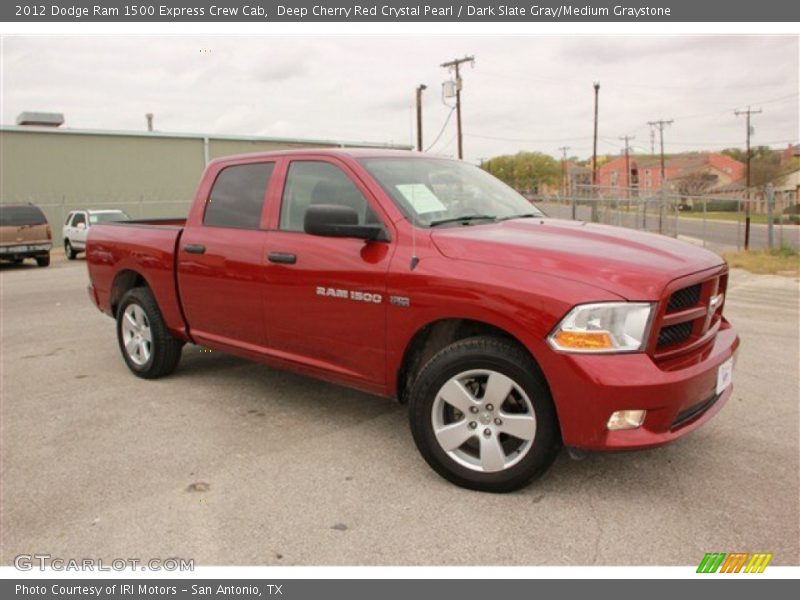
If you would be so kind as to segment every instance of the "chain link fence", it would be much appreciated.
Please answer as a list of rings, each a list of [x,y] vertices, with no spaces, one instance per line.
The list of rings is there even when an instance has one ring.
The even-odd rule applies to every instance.
[[[785,247],[800,248],[800,219],[797,202],[774,207],[766,199],[750,200],[740,197],[689,196],[664,193],[646,194],[637,189],[576,186],[574,193],[567,195],[533,195],[528,198],[551,217],[600,223],[667,235],[705,247],[718,252],[742,249],[746,244],[753,250]],[[750,222],[749,236],[747,230],[748,217]]]

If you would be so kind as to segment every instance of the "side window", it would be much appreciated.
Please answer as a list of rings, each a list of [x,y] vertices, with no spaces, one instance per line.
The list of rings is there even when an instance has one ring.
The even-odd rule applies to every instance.
[[[86,217],[84,213],[76,213],[73,218],[72,226],[75,227],[79,224],[81,223],[86,224]]]
[[[349,177],[337,167],[329,163],[320,161],[295,161],[290,164],[283,195],[280,218],[280,229],[290,231],[303,231],[305,213],[310,205],[326,204],[352,207],[359,216],[359,224],[377,223],[378,219],[360,191]]]
[[[219,173],[213,185],[206,208],[203,223],[211,226],[254,229],[259,227],[267,186],[274,169],[274,163],[256,163],[226,167]]]

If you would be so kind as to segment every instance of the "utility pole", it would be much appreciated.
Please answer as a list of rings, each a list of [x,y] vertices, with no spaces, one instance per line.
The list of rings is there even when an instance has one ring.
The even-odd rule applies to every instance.
[[[594,89],[594,119],[593,142],[592,171],[592,185],[596,187],[597,181],[597,149],[598,127],[598,115],[599,95],[600,83],[595,81],[593,85]]]
[[[659,130],[660,154],[660,186],[662,190],[664,189],[665,179],[665,167],[664,144],[664,138],[663,133],[665,128],[672,124],[674,120],[659,120],[657,121],[653,121],[648,123],[650,126]]]
[[[474,56],[465,56],[464,58],[452,60],[441,64],[440,66],[454,71],[455,77],[455,86],[457,129],[457,136],[458,158],[463,160],[463,142],[462,127],[461,104],[461,95],[462,81],[460,75],[460,66],[465,63],[470,63],[474,66]]]
[[[620,136],[619,139],[625,141],[625,163],[626,175],[625,177],[626,187],[628,190],[628,196],[630,195],[631,183],[631,174],[630,163],[629,144],[630,140],[635,139],[635,136],[626,135],[624,136]]]
[[[655,154],[655,131],[651,124],[650,135],[651,156]]]
[[[738,110],[734,111],[735,116],[746,115],[746,188],[745,217],[745,230],[744,249],[749,250],[750,231],[751,221],[750,193],[751,183],[751,135],[752,131],[751,122],[751,115],[761,113],[763,109],[753,110],[750,106],[745,110],[740,111]]]
[[[652,127],[657,128],[659,132],[660,152],[660,191],[661,199],[659,203],[659,233],[663,233],[663,217],[664,201],[666,193],[665,159],[664,150],[664,129],[673,123],[673,120],[660,120],[647,123]]]
[[[417,150],[421,153],[423,150],[423,136],[422,113],[422,92],[428,88],[425,84],[420,84],[416,89],[416,110],[417,132]]]
[[[568,189],[567,156],[567,151],[571,148],[567,146],[563,146],[558,148],[562,153],[562,195],[566,197],[568,193]]]
[[[592,171],[592,184],[591,221],[596,223],[599,217],[597,187],[597,150],[598,128],[599,91],[600,87],[599,80],[593,83],[594,93],[594,117],[593,140]]]

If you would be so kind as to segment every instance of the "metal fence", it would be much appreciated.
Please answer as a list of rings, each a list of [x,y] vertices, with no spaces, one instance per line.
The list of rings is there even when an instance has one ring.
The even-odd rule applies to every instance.
[[[761,249],[785,247],[800,248],[800,216],[796,212],[796,203],[780,210],[763,211],[764,202],[749,201],[744,198],[675,195],[671,194],[643,194],[638,191],[616,188],[592,188],[587,186],[570,195],[539,195],[529,196],[532,202],[550,216],[559,218],[588,221],[658,233],[674,237],[720,252],[744,248],[746,240],[750,249]],[[749,236],[747,230],[748,214],[750,219]]]

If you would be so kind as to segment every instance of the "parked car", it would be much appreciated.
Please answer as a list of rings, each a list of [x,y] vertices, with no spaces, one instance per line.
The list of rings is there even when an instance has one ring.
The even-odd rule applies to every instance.
[[[117,340],[126,365],[138,377],[159,378],[175,370],[185,343],[193,343],[408,402],[412,435],[423,457],[439,474],[461,486],[499,493],[517,489],[548,469],[561,444],[580,451],[643,449],[671,442],[707,423],[731,396],[732,364],[740,339],[722,314],[729,269],[719,255],[665,236],[601,225],[547,218],[520,195],[484,171],[465,163],[406,152],[359,150],[307,150],[248,155],[214,160],[206,169],[187,219],[98,224],[90,229],[87,246],[90,297],[99,309],[116,319]]]
[[[34,258],[38,266],[45,267],[50,264],[50,251],[52,247],[52,231],[44,213],[36,206],[32,204],[0,204],[0,259],[18,264],[27,258]]]
[[[70,212],[66,219],[62,230],[62,234],[65,253],[69,260],[74,260],[78,254],[85,250],[86,241],[89,229],[95,224],[109,222],[129,221],[129,217],[123,210],[79,210]]]

